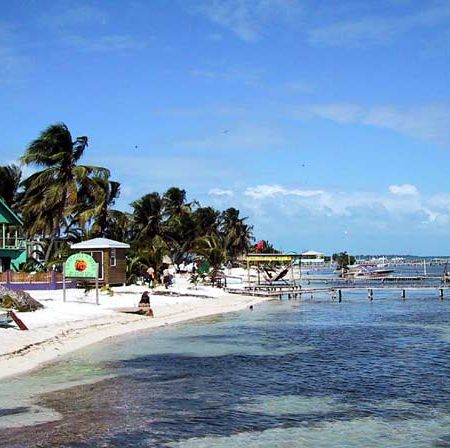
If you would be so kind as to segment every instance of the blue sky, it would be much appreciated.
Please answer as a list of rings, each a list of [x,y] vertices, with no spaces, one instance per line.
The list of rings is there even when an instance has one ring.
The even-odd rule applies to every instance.
[[[189,196],[222,209],[231,206],[239,207],[254,225],[256,239],[267,239],[286,250],[350,251],[356,253],[450,254],[450,57],[450,1],[380,0],[367,1],[293,0],[163,0],[141,1],[23,0],[15,2],[0,0],[0,165],[15,162],[29,142],[50,123],[64,121],[74,136],[88,135],[90,144],[83,162],[107,166],[123,188],[117,208],[126,209],[131,201],[150,191],[162,191],[174,185],[187,189]]]

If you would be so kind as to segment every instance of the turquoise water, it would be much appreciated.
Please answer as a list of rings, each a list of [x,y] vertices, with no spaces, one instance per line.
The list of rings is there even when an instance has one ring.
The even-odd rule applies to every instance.
[[[450,301],[440,301],[436,293],[410,292],[406,301],[401,301],[398,293],[377,291],[371,304],[363,294],[346,292],[342,303],[330,302],[329,298],[270,302],[245,311],[201,320],[155,331],[132,334],[84,349],[30,374],[0,383],[0,446],[17,447],[247,447],[450,447]]]

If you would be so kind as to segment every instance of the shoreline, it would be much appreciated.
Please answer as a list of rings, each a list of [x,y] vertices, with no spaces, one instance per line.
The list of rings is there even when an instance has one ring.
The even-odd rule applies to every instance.
[[[53,362],[64,355],[107,339],[138,331],[154,329],[214,315],[223,314],[242,310],[254,305],[270,300],[270,298],[228,294],[205,286],[200,293],[216,293],[212,298],[205,298],[191,290],[189,295],[181,298],[158,296],[156,291],[152,297],[152,306],[156,316],[152,318],[145,316],[121,313],[105,306],[102,310],[105,315],[98,317],[81,318],[67,321],[59,325],[48,324],[25,331],[19,331],[14,328],[0,329],[4,345],[0,350],[0,379],[9,378],[42,367],[49,362]],[[26,322],[28,316],[34,318],[33,314],[43,312],[38,311],[31,313],[19,313]],[[93,312],[101,310],[92,307],[92,303],[84,303],[77,306],[90,308]],[[60,304],[61,311],[66,307],[73,307],[73,303]],[[108,301],[107,297],[101,300]]]

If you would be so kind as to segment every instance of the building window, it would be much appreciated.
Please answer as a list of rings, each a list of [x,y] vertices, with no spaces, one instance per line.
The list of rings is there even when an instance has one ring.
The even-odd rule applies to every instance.
[[[116,265],[116,249],[111,249],[110,252],[110,265],[111,267],[115,267]]]

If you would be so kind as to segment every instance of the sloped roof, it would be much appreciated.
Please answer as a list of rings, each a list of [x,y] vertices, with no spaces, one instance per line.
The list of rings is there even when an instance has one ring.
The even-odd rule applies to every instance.
[[[302,253],[302,256],[323,256],[324,254],[319,252],[310,250],[311,251],[309,251]]]
[[[7,221],[4,223],[8,224],[23,225],[23,222],[21,218],[8,206],[4,200],[0,197],[0,219],[2,214]],[[2,222],[1,218],[0,222]]]
[[[125,249],[130,248],[130,245],[125,243],[109,239],[103,238],[96,238],[88,240],[78,243],[72,244],[70,249],[78,249],[82,250],[91,249],[105,249],[110,248],[121,249]]]

